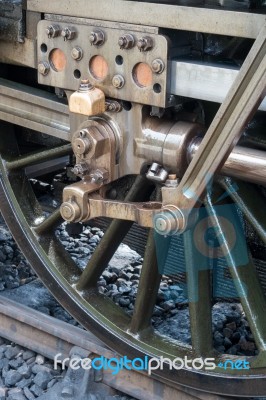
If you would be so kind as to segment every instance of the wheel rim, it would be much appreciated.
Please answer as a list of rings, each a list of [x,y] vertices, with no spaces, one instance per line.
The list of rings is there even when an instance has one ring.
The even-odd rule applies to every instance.
[[[12,137],[13,148],[4,149],[6,135],[10,135],[10,131],[3,131],[1,147],[1,211],[13,235],[27,258],[44,283],[66,309],[86,328],[93,332],[110,347],[131,358],[148,356],[160,356],[174,358],[187,356],[192,358],[201,355],[212,357],[214,353],[212,348],[211,327],[211,308],[206,308],[211,301],[211,295],[206,289],[210,278],[208,269],[201,271],[199,290],[200,302],[189,301],[193,350],[185,345],[163,338],[148,328],[160,281],[160,272],[156,263],[154,237],[153,232],[149,234],[145,258],[139,285],[141,291],[137,298],[132,321],[122,310],[106,297],[99,295],[94,287],[97,282],[96,275],[90,285],[83,285],[82,290],[75,290],[80,279],[81,272],[54,234],[55,227],[60,223],[60,215],[58,209],[44,222],[40,222],[43,215],[24,172],[24,168],[28,165],[28,160],[15,165],[14,157],[21,160],[13,132]],[[166,365],[163,371],[155,372],[158,379],[165,379],[172,384],[178,383],[215,393],[235,395],[236,390],[239,396],[258,395],[265,395],[264,340],[265,331],[263,321],[252,325],[252,318],[257,315],[262,316],[265,311],[265,298],[259,294],[260,310],[252,310],[248,315],[249,322],[259,335],[258,339],[260,354],[257,358],[262,367],[243,372],[222,373],[221,368],[214,372],[202,371],[189,371],[185,369],[178,371],[171,371]],[[190,232],[184,234],[187,263],[193,265],[193,251],[188,250],[191,243]],[[189,297],[195,289],[194,268],[187,268],[187,276],[191,278],[188,287]],[[258,219],[253,215],[253,224],[264,238],[262,227],[258,228]],[[232,182],[222,180],[221,185],[228,190]],[[209,211],[212,207],[211,197],[207,197],[206,206]],[[252,305],[256,308],[258,299],[254,302],[246,304],[245,311]],[[128,222],[123,221],[124,231],[129,228]],[[36,157],[31,163],[39,162],[40,158]],[[122,229],[116,221],[116,230]],[[144,306],[146,318],[141,315]],[[240,203],[240,198],[233,198]],[[242,211],[247,214],[243,205]],[[168,244],[166,239],[164,250]]]

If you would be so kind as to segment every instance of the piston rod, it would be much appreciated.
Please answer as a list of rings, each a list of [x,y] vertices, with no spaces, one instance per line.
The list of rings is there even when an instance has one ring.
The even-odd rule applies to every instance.
[[[174,123],[169,120],[159,120],[152,118],[145,119],[142,135],[142,140],[136,139],[136,156],[143,158],[150,164],[157,163],[172,173],[177,175],[178,178],[182,178],[189,165],[197,151],[203,139],[204,133],[204,127],[198,124],[179,121]],[[262,185],[266,185],[266,151],[254,149],[238,145],[234,147],[230,154],[219,171],[219,174]]]
[[[220,172],[223,175],[262,185],[266,185],[266,152],[264,151],[247,148],[240,146],[236,146],[225,162]],[[201,142],[202,138],[196,138],[187,149],[187,153],[188,161],[190,162],[197,151]]]

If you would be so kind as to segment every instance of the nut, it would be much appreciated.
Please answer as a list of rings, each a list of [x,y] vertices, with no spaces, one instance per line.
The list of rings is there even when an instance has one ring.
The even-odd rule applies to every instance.
[[[108,175],[109,175],[107,170],[103,169],[97,169],[93,171],[92,171],[91,175],[90,173],[91,181],[94,183],[99,184],[103,182],[108,179]]]
[[[49,25],[46,29],[46,33],[49,39],[50,38],[54,38],[60,35],[61,29],[59,25]]]
[[[76,30],[73,28],[72,28],[67,27],[62,30],[61,35],[64,39],[64,41],[69,40],[75,39],[74,38],[76,34]]]
[[[86,137],[84,138],[83,138],[79,137],[81,138],[76,138],[72,144],[74,153],[78,155],[82,155],[88,153],[88,150],[89,152],[91,146],[90,139]]]
[[[44,76],[48,74],[50,70],[50,65],[46,62],[40,62],[38,65],[38,72],[43,75],[44,75]]]
[[[77,158],[77,163],[83,162],[84,158],[84,153],[86,156],[86,160],[89,164],[91,159],[99,157],[106,153],[105,139],[99,128],[97,123],[91,122],[88,127],[78,131],[73,135],[72,140],[72,147],[75,154]]]
[[[153,47],[153,39],[151,37],[147,36],[139,39],[137,43],[137,46],[140,51],[148,51],[152,49]]]
[[[123,107],[122,108],[122,104],[117,101],[113,100],[107,100],[105,103],[107,113],[108,112],[113,112],[117,113],[122,111]]]
[[[76,175],[78,176],[79,175],[83,176],[87,174],[89,171],[89,167],[86,162],[85,164],[84,162],[82,163],[76,164],[73,169],[72,172]]]
[[[135,40],[133,35],[129,34],[128,34],[121,36],[118,41],[118,45],[120,46],[120,49],[129,49],[133,48],[135,44]]]
[[[152,63],[151,67],[153,72],[159,74],[163,72],[165,68],[165,66],[164,62],[160,59],[155,59]]]
[[[100,46],[104,44],[105,40],[105,36],[104,32],[100,30],[96,30],[96,31],[91,32],[89,39],[90,43],[95,46]]]
[[[83,93],[88,93],[90,91],[94,90],[95,88],[89,81],[89,80],[85,79],[87,80],[81,80],[80,85],[78,91],[78,92]]]
[[[82,59],[83,55],[83,51],[80,47],[76,46],[78,47],[74,47],[71,52],[71,55],[74,60],[79,61]]]
[[[63,219],[69,222],[73,222],[78,220],[80,218],[81,214],[81,213],[80,209],[78,205],[75,201],[70,201],[72,202],[66,202],[61,205],[60,209],[61,215]]]
[[[112,83],[115,88],[120,89],[125,85],[125,80],[123,76],[119,75],[115,75],[112,80]]]

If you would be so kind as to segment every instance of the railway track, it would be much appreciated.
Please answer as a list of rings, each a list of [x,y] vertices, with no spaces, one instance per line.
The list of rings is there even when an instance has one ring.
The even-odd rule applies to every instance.
[[[66,359],[71,357],[71,355],[79,355],[84,358],[90,356],[94,358],[102,356],[109,360],[113,358],[119,358],[118,354],[113,352],[109,349],[95,336],[89,332],[73,326],[13,301],[3,296],[0,296],[0,336],[31,350],[48,358],[54,360],[59,353],[61,354],[60,359]],[[228,397],[199,392],[192,389],[180,386],[174,388],[158,380],[143,373],[138,373],[134,371],[122,370],[115,377],[112,373],[112,370],[104,370],[101,374],[95,375],[95,380],[99,383],[99,387],[104,384],[128,395],[140,400],[165,400],[169,399],[192,400],[229,400],[233,398]],[[57,388],[51,389],[53,393],[47,394],[51,398],[56,398],[56,393],[62,391],[66,386],[66,382],[61,382]],[[82,396],[87,395],[101,393],[101,388],[97,389],[97,384],[92,392],[83,393]],[[68,382],[77,389],[82,382]],[[73,398],[78,399],[77,393],[73,393]],[[41,398],[45,399],[46,394]]]

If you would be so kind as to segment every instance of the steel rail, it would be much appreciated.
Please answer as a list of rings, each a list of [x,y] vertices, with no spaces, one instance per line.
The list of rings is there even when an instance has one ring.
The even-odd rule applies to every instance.
[[[76,3],[71,0],[56,1],[52,0],[27,0],[27,9],[31,11],[68,16],[96,19],[108,21],[114,21],[117,23],[124,23],[151,26],[158,22],[159,26],[163,28],[177,29],[182,30],[217,34],[222,35],[252,38],[256,38],[266,19],[265,15],[244,12],[210,9],[151,3],[133,1],[115,0],[98,0],[96,7],[94,2],[85,0],[80,0]]]
[[[89,332],[76,327],[15,302],[1,295],[0,298],[0,336],[45,356],[46,357],[53,360],[57,354],[61,353],[60,359],[69,358],[72,347],[78,347],[86,351],[88,356],[93,355],[102,356],[108,359],[120,356],[110,350],[95,336]],[[102,382],[115,389],[127,394],[140,400],[166,400],[172,398],[177,398],[183,400],[225,400],[230,398],[217,395],[207,394],[189,388],[178,386],[174,388],[169,386],[165,383],[156,380],[156,384],[153,378],[143,373],[138,373],[134,371],[122,370],[117,375],[113,375],[111,370],[104,370],[102,377]]]

